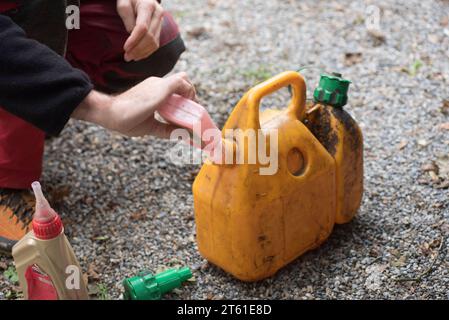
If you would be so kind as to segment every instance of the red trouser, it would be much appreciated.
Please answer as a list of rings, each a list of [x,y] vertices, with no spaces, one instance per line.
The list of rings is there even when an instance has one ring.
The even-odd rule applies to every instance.
[[[123,45],[129,35],[125,29],[123,23],[116,10],[116,1],[106,0],[83,0],[80,9],[80,30],[69,30],[67,51],[66,58],[73,66],[81,69],[87,73],[97,88],[103,91],[112,92],[122,91],[150,76],[162,76],[169,72],[173,67],[184,48],[182,42],[174,45],[170,42],[179,36],[177,27],[170,14],[166,13],[160,41],[160,49],[147,59],[137,62],[126,63],[123,59]],[[42,163],[45,135],[42,131],[11,114],[0,107],[0,187],[21,189],[28,188],[33,181],[39,180],[42,170]]]

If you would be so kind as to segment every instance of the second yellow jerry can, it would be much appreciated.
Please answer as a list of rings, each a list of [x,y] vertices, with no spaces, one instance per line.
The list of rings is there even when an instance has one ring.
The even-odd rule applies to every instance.
[[[361,130],[355,120],[343,108],[347,101],[347,93],[350,81],[342,78],[341,74],[337,73],[330,74],[321,74],[320,81],[318,86],[314,91],[314,106],[306,112],[305,124],[336,161],[336,194],[337,200],[336,219],[336,223],[340,224],[349,222],[356,214],[360,206],[363,193],[363,138]]]
[[[334,159],[325,148],[303,123],[305,115],[306,85],[303,78],[299,73],[291,71],[280,74],[260,84],[248,91],[236,106],[222,130],[224,139],[230,139],[228,133],[239,132],[244,137],[229,141],[235,144],[235,153],[231,158],[236,163],[216,164],[205,162],[193,184],[194,204],[198,247],[201,254],[208,260],[243,281],[255,281],[271,276],[279,269],[305,252],[320,245],[330,234],[334,225],[336,212],[336,168]],[[259,114],[259,106],[262,98],[290,85],[293,90],[292,99],[289,106],[279,111],[268,110]],[[274,163],[267,163],[267,158],[276,161],[274,170],[265,170]],[[258,152],[254,156],[254,148]],[[275,135],[277,139],[271,139]]]

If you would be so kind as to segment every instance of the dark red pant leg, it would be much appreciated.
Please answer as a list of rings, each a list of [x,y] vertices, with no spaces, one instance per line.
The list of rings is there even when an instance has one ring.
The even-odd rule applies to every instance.
[[[0,108],[0,187],[5,188],[23,189],[29,188],[32,182],[39,179],[42,171],[42,160],[45,136],[43,132],[21,119]]]
[[[29,188],[32,182],[39,179],[42,171],[42,160],[44,144],[44,133],[38,129],[4,110],[0,107],[0,188],[11,188],[20,189]],[[18,6],[12,1],[1,1],[0,6],[0,12],[4,12],[8,10],[14,9]]]
[[[116,1],[104,0],[82,0],[80,8],[80,29],[69,31],[67,54],[67,59],[72,65],[85,71],[90,77],[97,89],[107,92],[119,92],[125,90],[151,76],[162,76],[171,71],[181,54],[185,49],[184,44],[179,34],[178,27],[170,13],[165,12],[160,40],[160,48],[148,58],[137,62],[125,62],[123,58],[124,54],[123,47],[125,42],[129,35],[125,28],[121,18],[118,14],[116,8]]]

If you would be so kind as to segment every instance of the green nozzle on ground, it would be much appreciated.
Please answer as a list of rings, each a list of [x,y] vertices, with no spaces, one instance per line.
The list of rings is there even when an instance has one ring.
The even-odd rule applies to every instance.
[[[124,280],[123,283],[125,290],[124,299],[129,300],[157,300],[161,299],[162,295],[173,290],[174,289],[180,287],[182,283],[192,277],[191,270],[187,267],[179,269],[170,269],[155,275],[152,274],[148,271],[144,271],[133,277]]]

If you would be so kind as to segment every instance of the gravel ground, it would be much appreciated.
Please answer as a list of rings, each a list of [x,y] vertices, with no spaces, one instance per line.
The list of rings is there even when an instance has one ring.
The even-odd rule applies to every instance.
[[[197,86],[200,101],[209,108],[214,119],[222,126],[235,104],[246,90],[269,75],[308,64],[329,71],[338,71],[353,81],[347,110],[357,119],[365,135],[365,195],[359,214],[350,224],[336,227],[327,242],[319,248],[304,255],[267,280],[250,284],[240,282],[205,261],[197,252],[191,186],[199,165],[177,166],[168,161],[167,151],[174,143],[149,138],[131,139],[108,133],[100,128],[82,123],[71,122],[61,136],[47,143],[43,183],[52,186],[54,202],[59,199],[59,208],[71,242],[83,268],[89,275],[90,287],[94,295],[120,298],[122,293],[121,280],[146,267],[155,271],[168,267],[185,265],[197,267],[195,280],[167,297],[193,299],[247,298],[290,299],[426,299],[430,298],[449,299],[449,261],[447,251],[449,231],[449,48],[448,1],[312,1],[210,0],[184,1],[165,1],[179,21],[188,49],[175,69],[187,71]],[[369,31],[366,26],[377,7],[380,11],[380,32]],[[0,298],[5,298],[14,287],[0,274]],[[311,89],[315,84],[319,72],[312,69],[304,72]],[[0,261],[0,269],[12,264],[12,260],[2,257]],[[422,281],[396,281],[406,277],[418,278]]]

